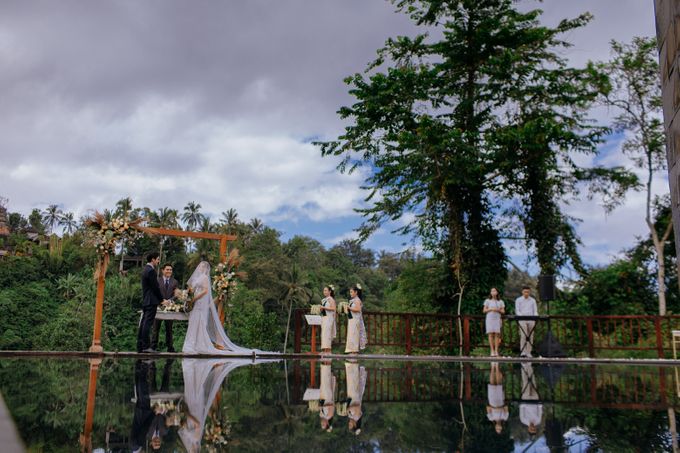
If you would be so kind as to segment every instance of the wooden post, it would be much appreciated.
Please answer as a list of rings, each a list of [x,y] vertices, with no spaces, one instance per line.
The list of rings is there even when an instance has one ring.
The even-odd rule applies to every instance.
[[[90,369],[86,413],[85,423],[83,432],[80,437],[81,451],[90,453],[92,450],[92,441],[91,437],[93,425],[93,421],[96,397],[96,392],[98,369],[102,359],[90,359]]]
[[[406,317],[405,329],[406,343],[406,354],[410,356],[412,349],[411,327],[412,314],[408,314]]]
[[[592,319],[588,318],[586,322],[587,322],[587,326],[588,346],[588,351],[589,357],[593,358],[595,357],[594,342],[593,330]]]
[[[658,358],[664,358],[663,339],[661,325],[661,317],[656,315],[655,320],[655,324],[656,338],[657,348]]]
[[[301,338],[302,318],[301,314],[302,314],[300,310],[295,310],[294,325],[295,332],[294,337],[294,353],[301,353]]]
[[[469,317],[465,316],[463,318],[463,347],[464,355],[470,355],[470,321]]]
[[[317,333],[316,329],[317,325],[312,325],[311,328],[311,351],[312,355],[317,353],[316,346],[316,333]]]
[[[316,383],[316,360],[311,360],[310,363],[310,388],[317,388]]]
[[[220,239],[220,258],[222,263],[226,263],[227,257],[227,237],[223,235]]]
[[[105,289],[105,277],[104,272],[99,272],[97,280],[97,287],[94,324],[93,337],[92,344],[89,350],[90,352],[99,353],[103,352],[103,348],[101,344],[101,336],[103,316],[104,291]]]

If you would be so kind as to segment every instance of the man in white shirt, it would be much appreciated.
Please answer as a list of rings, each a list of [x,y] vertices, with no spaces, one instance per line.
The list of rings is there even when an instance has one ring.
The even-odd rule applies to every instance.
[[[531,295],[531,289],[526,285],[522,290],[522,296],[518,297],[515,302],[515,314],[518,316],[538,316],[538,313],[536,301]],[[524,357],[532,357],[533,340],[535,324],[535,321],[523,321],[519,321],[520,332],[520,355]]]

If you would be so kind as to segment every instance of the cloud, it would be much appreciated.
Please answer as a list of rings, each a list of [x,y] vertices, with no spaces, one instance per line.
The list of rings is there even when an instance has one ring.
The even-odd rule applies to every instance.
[[[106,2],[9,0],[0,3],[0,93],[0,194],[10,198],[10,210],[25,212],[54,203],[81,215],[87,209],[110,207],[119,199],[130,195],[138,206],[182,208],[187,201],[198,201],[214,220],[227,208],[237,208],[241,218],[257,217],[284,226],[292,233],[310,226],[326,244],[355,235],[349,231],[361,222],[353,209],[362,205],[365,194],[359,188],[366,174],[340,175],[335,171],[336,159],[322,157],[309,138],[329,139],[341,135],[344,125],[335,112],[353,101],[342,78],[363,70],[387,38],[418,32],[406,15],[395,13],[391,2],[379,0],[307,0],[228,2],[147,1],[121,0]],[[575,64],[608,59],[610,38],[627,41],[635,35],[654,35],[653,5],[639,0],[548,0],[541,2],[525,0],[521,7],[545,9],[544,21],[551,25],[590,9],[596,17],[592,24],[565,37],[575,45],[563,54]],[[600,262],[644,233],[639,194],[631,194],[625,205],[606,218],[596,202],[581,201],[568,206],[569,212],[585,220],[578,228],[584,240],[587,259]],[[397,249],[407,238],[389,234],[389,224],[368,243],[375,248]],[[613,150],[604,157],[607,164],[621,159]],[[606,121],[610,112],[597,112],[598,119]]]

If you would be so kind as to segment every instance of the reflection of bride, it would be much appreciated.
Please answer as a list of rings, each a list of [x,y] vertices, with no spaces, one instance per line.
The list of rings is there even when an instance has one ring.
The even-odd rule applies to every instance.
[[[184,401],[187,407],[186,421],[179,428],[178,433],[188,453],[199,453],[201,449],[201,441],[208,413],[217,393],[221,387],[223,381],[232,370],[244,365],[253,364],[252,360],[244,359],[183,359],[182,364],[184,383]]]
[[[193,289],[195,302],[189,317],[187,332],[183,346],[183,352],[193,354],[230,355],[248,355],[262,351],[240,347],[236,345],[228,338],[220,321],[213,300],[211,288],[210,267],[208,262],[202,260],[187,282],[188,286]]]

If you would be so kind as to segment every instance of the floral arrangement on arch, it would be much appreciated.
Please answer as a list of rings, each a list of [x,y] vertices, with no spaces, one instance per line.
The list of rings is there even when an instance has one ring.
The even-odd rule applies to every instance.
[[[108,220],[105,215],[97,211],[92,216],[85,220],[85,225],[87,229],[87,239],[96,249],[99,258],[95,277],[101,273],[105,273],[111,256],[115,253],[115,249],[119,242],[123,240],[133,240],[141,234],[136,228],[145,220],[143,218],[132,220],[127,217],[114,217]]]
[[[211,413],[207,418],[203,436],[204,442],[204,446],[209,453],[218,451],[222,451],[221,446],[227,445],[231,432],[230,422],[221,420],[211,411]]]
[[[241,258],[238,249],[233,249],[230,253],[225,263],[221,263],[216,266],[214,270],[213,281],[213,289],[216,293],[218,299],[225,301],[229,300],[232,296],[233,292],[237,290],[239,280],[244,280],[248,275],[244,272],[238,271],[238,268],[241,263]]]

